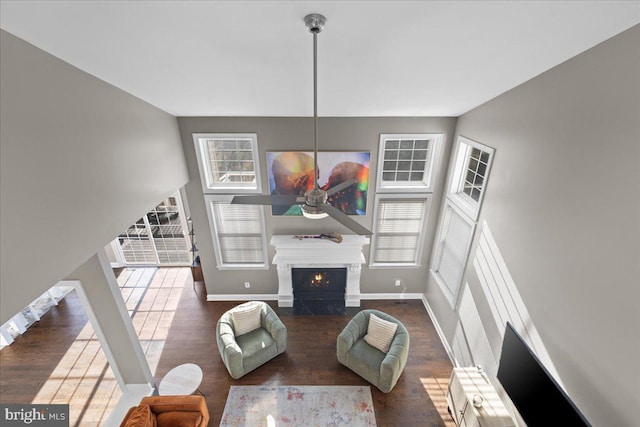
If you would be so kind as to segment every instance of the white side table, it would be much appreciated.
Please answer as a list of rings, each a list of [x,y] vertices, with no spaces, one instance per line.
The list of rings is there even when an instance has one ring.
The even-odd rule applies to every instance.
[[[512,427],[516,425],[495,389],[483,372],[474,366],[469,368],[454,368],[450,380],[446,398],[452,415],[457,426],[466,427]],[[479,399],[478,406],[473,405],[474,397]]]
[[[190,395],[199,390],[203,377],[202,369],[198,365],[191,363],[187,363],[178,366],[170,370],[162,380],[158,388],[158,395]]]

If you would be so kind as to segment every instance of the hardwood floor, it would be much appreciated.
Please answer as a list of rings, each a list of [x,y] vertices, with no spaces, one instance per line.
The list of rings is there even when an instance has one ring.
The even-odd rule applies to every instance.
[[[121,396],[121,392],[79,299],[75,292],[72,292],[46,313],[23,334],[17,337],[14,343],[0,350],[0,403],[41,404],[69,404],[70,426],[98,426],[105,420]]]
[[[215,341],[215,325],[220,316],[238,302],[207,302],[204,287],[197,283],[194,292],[189,269],[160,269],[154,278],[157,287],[183,288],[178,298],[173,290],[165,300],[159,301],[162,289],[155,292],[147,291],[144,295],[153,295],[154,301],[135,305],[149,309],[144,319],[150,319],[153,311],[158,324],[153,331],[163,331],[153,337],[143,331],[152,323],[148,320],[136,327],[147,353],[154,374],[158,382],[171,368],[183,363],[196,363],[203,369],[204,377],[200,390],[205,394],[211,416],[210,426],[219,425],[230,385],[369,385],[365,380],[337,362],[335,352],[336,338],[351,316],[298,316],[281,314],[281,319],[288,328],[288,344],[286,352],[239,380],[232,379],[223,365]],[[409,331],[411,342],[408,362],[398,383],[391,393],[385,394],[371,386],[377,423],[379,427],[434,426],[453,426],[444,397],[452,366],[421,301],[362,301],[362,308],[377,308],[401,320]],[[51,311],[51,319],[45,319],[10,346],[0,352],[0,403],[31,402],[64,353],[82,328],[70,298]],[[40,348],[35,344],[48,339],[52,342]],[[175,286],[166,285],[172,280],[176,282]],[[139,314],[134,313],[134,325]],[[277,310],[277,303],[269,302]]]

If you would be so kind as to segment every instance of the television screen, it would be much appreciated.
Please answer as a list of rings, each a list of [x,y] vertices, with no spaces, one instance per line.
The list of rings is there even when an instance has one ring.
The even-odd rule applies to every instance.
[[[590,424],[544,367],[532,351],[514,329],[511,324],[507,323],[497,377],[500,382],[528,427],[546,427],[552,425],[567,427],[578,426],[590,426]]]

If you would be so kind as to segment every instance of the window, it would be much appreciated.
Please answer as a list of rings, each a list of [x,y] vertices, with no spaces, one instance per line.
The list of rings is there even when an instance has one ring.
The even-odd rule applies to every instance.
[[[459,287],[467,261],[472,237],[476,224],[468,218],[447,199],[435,246],[435,250],[431,270],[433,274],[452,306],[455,304]]]
[[[456,155],[449,193],[449,197],[453,200],[455,204],[474,220],[478,217],[480,205],[484,194],[484,190],[489,173],[494,150],[491,148],[470,140],[463,137],[459,137]]]
[[[435,159],[438,153],[442,138],[442,134],[381,134],[379,151],[377,189],[378,192],[431,192],[432,188]]]
[[[380,267],[419,266],[424,237],[424,230],[428,209],[428,199],[426,195],[384,195],[377,196],[375,201],[376,207],[374,215],[374,234],[372,238],[370,257],[370,267]]]
[[[256,134],[194,134],[193,136],[200,172],[203,189],[203,193],[240,193],[244,192],[257,193],[261,192],[260,177]]]
[[[433,254],[431,262],[431,272],[451,305],[455,306],[459,289],[468,260],[469,252],[491,166],[494,149],[460,136],[458,139],[449,179],[449,187],[439,225],[438,237],[434,244]]]
[[[217,268],[222,269],[244,269],[251,268],[268,269],[264,216],[263,206],[253,205],[243,205],[229,204],[233,196],[223,196],[205,195],[205,199],[212,229],[212,235],[216,252]]]
[[[123,265],[187,265],[191,264],[190,245],[187,236],[186,223],[182,201],[178,192],[159,204],[118,236],[111,248],[114,249],[114,258],[122,260]]]

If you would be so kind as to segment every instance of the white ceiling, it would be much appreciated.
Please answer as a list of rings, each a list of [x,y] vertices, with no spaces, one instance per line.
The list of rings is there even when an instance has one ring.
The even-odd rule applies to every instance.
[[[640,1],[222,1],[1,1],[0,10],[1,28],[99,78],[177,116],[312,116],[312,37],[303,24],[303,16],[314,11],[325,15],[329,22],[319,37],[319,116],[458,116],[477,106],[640,22]]]

